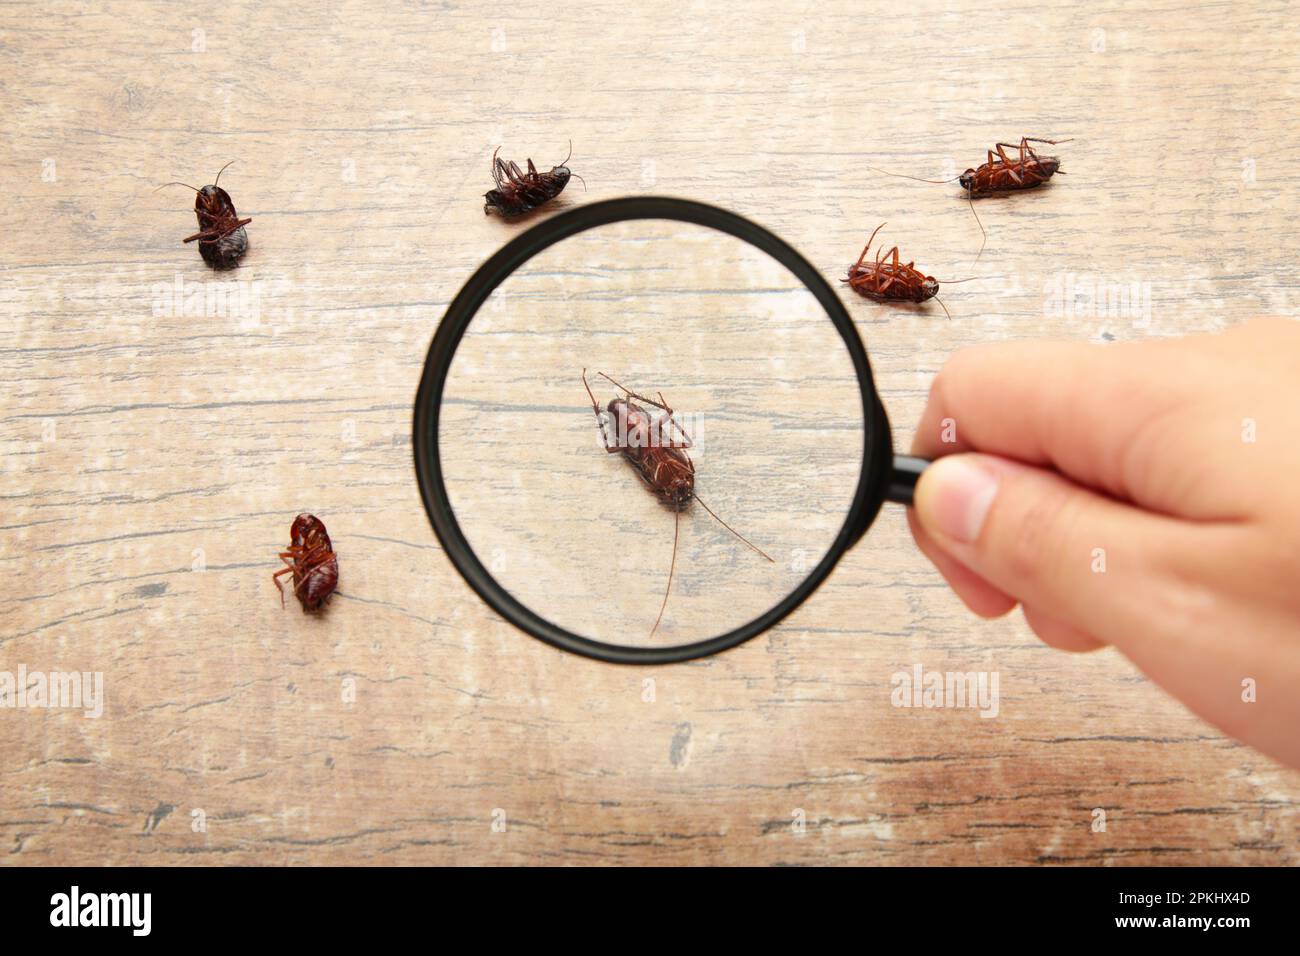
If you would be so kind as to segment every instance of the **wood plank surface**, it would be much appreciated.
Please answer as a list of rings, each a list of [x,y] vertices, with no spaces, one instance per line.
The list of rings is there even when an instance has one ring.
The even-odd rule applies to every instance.
[[[906,447],[935,372],[957,347],[1011,338],[1127,340],[1225,328],[1262,313],[1296,314],[1297,48],[1289,3],[733,4],[588,3],[529,8],[473,3],[141,3],[5,5],[0,9],[2,415],[0,671],[102,673],[103,716],[68,708],[0,708],[0,860],[7,864],[375,863],[774,864],[1294,864],[1300,861],[1300,778],[1194,718],[1113,651],[1075,658],[1041,646],[1018,616],[987,623],[971,617],[913,545],[901,509],[888,508],[815,596],[777,629],[717,658],[646,671],[568,657],[514,630],[478,601],[441,551],[423,510],[411,460],[411,408],[427,348],[444,309],[473,269],[523,227],[482,213],[492,151],[550,168],[572,147],[573,181],[553,210],[629,194],[670,194],[715,202],[765,224],[837,281],[873,230],[939,279],[978,277],[942,292],[949,311],[851,302],[900,446]],[[702,427],[698,478],[720,512],[777,558],[770,567],[696,511],[683,521],[679,574],[657,642],[687,640],[778,600],[838,526],[862,448],[846,356],[789,279],[743,250],[650,224],[595,242],[570,241],[473,327],[450,388],[456,506],[511,586],[578,626],[647,643],[667,569],[673,522],[615,456],[602,456],[578,371],[585,365],[664,393]],[[959,190],[876,173],[949,178],[1021,134],[1059,139],[1065,175],[1034,193],[978,203],[988,248]],[[296,512],[322,516],[340,554],[341,588],[321,617],[282,607],[270,578]],[[191,194],[167,180],[204,185],[231,159],[221,180],[250,224],[251,249],[237,271],[214,274],[181,239],[195,230]],[[999,709],[894,707],[893,676],[922,671],[997,674]]]

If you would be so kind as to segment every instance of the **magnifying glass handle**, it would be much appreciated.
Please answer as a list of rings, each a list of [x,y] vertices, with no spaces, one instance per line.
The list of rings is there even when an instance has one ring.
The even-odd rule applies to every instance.
[[[923,470],[930,464],[930,460],[913,456],[895,455],[893,459],[892,472],[886,494],[886,500],[910,507],[913,503],[915,486]]]

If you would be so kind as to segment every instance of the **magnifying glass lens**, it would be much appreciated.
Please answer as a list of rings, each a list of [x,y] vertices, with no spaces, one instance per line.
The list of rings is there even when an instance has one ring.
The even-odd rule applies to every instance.
[[[864,465],[863,399],[852,356],[826,312],[802,282],[767,253],[722,232],[682,222],[643,219],[611,223],[570,236],[524,261],[483,301],[458,344],[442,392],[437,435],[442,475],[455,518],[476,558],[501,587],[537,616],[581,637],[622,647],[668,647],[710,640],[763,616],[803,583],[842,532]]]

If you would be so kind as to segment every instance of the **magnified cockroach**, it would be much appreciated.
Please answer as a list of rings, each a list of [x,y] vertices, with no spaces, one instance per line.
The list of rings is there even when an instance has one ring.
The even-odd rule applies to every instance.
[[[227,163],[219,172],[214,183],[199,189],[182,182],[167,183],[163,186],[181,185],[196,191],[195,210],[200,231],[184,239],[184,244],[198,240],[200,254],[206,263],[216,269],[232,269],[246,252],[249,244],[245,226],[251,222],[250,218],[240,219],[229,194],[217,184],[221,174],[232,163]]]
[[[279,578],[283,575],[292,574],[295,595],[299,600],[305,612],[318,610],[335,590],[338,582],[338,562],[325,526],[320,519],[309,513],[302,513],[297,516],[291,527],[291,543],[287,550],[279,553],[279,557],[287,566],[273,573],[273,580],[279,590],[283,607],[284,601],[284,587]]]
[[[514,161],[508,162],[498,158],[499,147],[493,154],[492,171],[497,188],[485,193],[485,215],[495,208],[503,217],[512,218],[520,216],[535,209],[558,196],[565,188],[573,175],[566,165],[571,155],[571,143],[568,157],[559,165],[544,173],[538,171],[530,157],[527,161],[528,172],[524,173]]]
[[[650,633],[652,638],[660,624],[671,589],[679,538],[681,513],[693,499],[725,528],[750,548],[769,561],[773,559],[720,518],[695,492],[695,468],[686,450],[694,444],[675,418],[661,391],[656,401],[632,392],[603,372],[598,373],[622,392],[626,397],[610,399],[606,409],[617,429],[614,443],[610,441],[604,417],[582,370],[582,380],[591,401],[607,454],[621,452],[633,466],[650,491],[674,513],[674,540],[667,585],[658,615]],[[634,399],[661,410],[663,414],[655,421]]]
[[[942,184],[955,181],[966,191],[973,215],[981,231],[982,241],[977,260],[985,247],[987,235],[974,208],[973,199],[1008,192],[1025,190],[1042,185],[1058,173],[1064,175],[1059,158],[1054,156],[1040,156],[1029,143],[1058,145],[1072,140],[1053,141],[1039,138],[1022,137],[1019,144],[996,143],[994,149],[987,150],[987,161],[976,168],[969,168],[958,176],[947,180],[930,180],[869,167],[886,174],[928,183]],[[1006,154],[1005,149],[1017,149],[1017,156],[1014,160]]]
[[[886,252],[881,246],[873,262],[867,258],[871,244],[885,223],[881,223],[871,235],[858,260],[849,268],[847,277],[843,279],[855,292],[877,301],[903,301],[921,303],[934,297],[950,320],[951,316],[943,302],[937,298],[940,283],[934,277],[925,275],[914,267],[914,262],[901,264],[897,245]],[[949,282],[963,282],[969,279],[962,279]]]

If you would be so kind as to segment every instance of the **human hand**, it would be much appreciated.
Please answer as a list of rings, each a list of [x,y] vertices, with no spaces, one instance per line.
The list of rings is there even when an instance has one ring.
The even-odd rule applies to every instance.
[[[1218,335],[1111,345],[1026,342],[978,347],[957,352],[937,374],[912,453],[938,459],[921,474],[909,520],[917,543],[969,608],[985,618],[1004,615],[1020,603],[1029,626],[1049,645],[1078,652],[1113,644],[1156,682],[1223,731],[1293,766],[1300,767],[1300,337],[1300,322],[1268,318]]]

